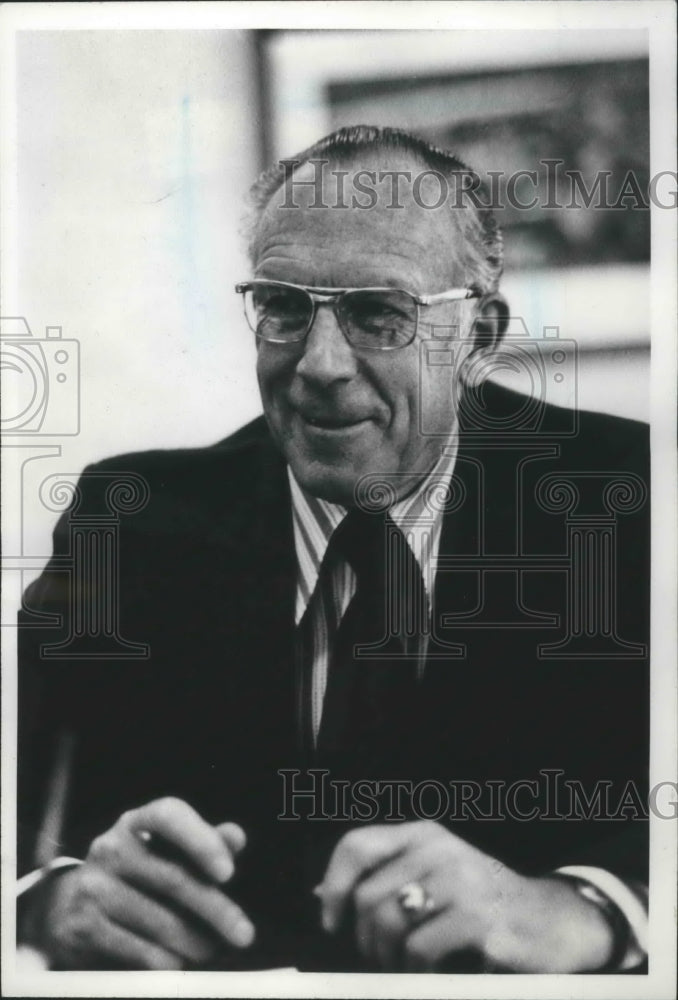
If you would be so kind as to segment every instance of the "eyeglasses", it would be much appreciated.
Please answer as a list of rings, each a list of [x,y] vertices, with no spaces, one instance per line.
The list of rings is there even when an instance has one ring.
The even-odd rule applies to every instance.
[[[398,288],[335,288],[309,287],[278,281],[256,279],[235,285],[236,292],[243,295],[247,322],[257,337],[266,342],[282,344],[297,343],[304,340],[312,327],[318,305],[330,305],[339,325],[350,344],[359,349],[387,351],[406,347],[416,338],[421,308],[441,303],[479,297],[481,293],[475,288],[458,288],[422,297]]]

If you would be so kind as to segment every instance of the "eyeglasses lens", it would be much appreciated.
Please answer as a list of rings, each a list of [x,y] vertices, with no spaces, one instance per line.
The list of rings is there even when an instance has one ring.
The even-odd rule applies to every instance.
[[[256,286],[245,294],[245,309],[249,324],[259,338],[270,341],[283,343],[303,339],[313,311],[313,303],[309,296],[302,290],[282,288],[274,285],[262,285]]]
[[[405,346],[413,339],[416,327],[417,313],[416,303],[407,292],[398,290],[382,291],[357,290],[345,294],[340,301],[339,310],[350,340],[357,347],[372,349],[388,350]]]

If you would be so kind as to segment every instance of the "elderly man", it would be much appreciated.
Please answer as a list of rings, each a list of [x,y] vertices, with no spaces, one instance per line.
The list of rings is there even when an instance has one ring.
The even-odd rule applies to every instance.
[[[637,497],[618,518],[596,508],[581,549],[575,538],[585,484],[592,509],[617,477],[641,495],[647,482],[645,429],[631,422],[556,408],[483,382],[506,327],[507,309],[498,289],[503,254],[499,228],[466,183],[471,175],[456,158],[400,131],[358,127],[341,130],[263,176],[254,188],[256,215],[251,234],[252,279],[238,286],[257,342],[257,371],[265,416],[212,448],[125,456],[84,471],[79,502],[55,531],[55,559],[25,596],[21,681],[20,796],[25,844],[57,826],[60,858],[28,877],[19,920],[22,936],[45,951],[53,968],[243,968],[282,964],[330,970],[575,972],[643,969],[646,863],[643,793],[647,760],[647,507]],[[118,589],[120,634],[147,644],[149,655],[137,660],[71,647],[77,570],[66,587],[58,559],[69,552],[69,524],[95,511],[104,482],[120,474],[143,479],[149,502],[121,526]],[[55,612],[62,626],[34,628],[35,616]],[[607,540],[592,556],[602,515]],[[592,606],[605,612],[598,629]]]

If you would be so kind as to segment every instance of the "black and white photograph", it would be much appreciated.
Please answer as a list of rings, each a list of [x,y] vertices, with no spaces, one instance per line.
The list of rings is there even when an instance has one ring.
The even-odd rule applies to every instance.
[[[678,800],[676,514],[676,6],[663,0],[477,2],[13,4],[1,5],[2,125],[2,822],[3,994],[9,996],[189,996],[675,998]]]

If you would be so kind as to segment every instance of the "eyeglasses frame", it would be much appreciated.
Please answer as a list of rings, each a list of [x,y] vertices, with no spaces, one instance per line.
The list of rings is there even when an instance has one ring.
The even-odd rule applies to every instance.
[[[307,327],[300,336],[278,340],[261,337],[251,324],[245,307],[245,314],[248,324],[258,338],[267,343],[284,344],[295,344],[304,342],[314,325],[318,305],[330,305],[339,326],[347,341],[353,349],[378,351],[380,352],[398,350],[410,345],[416,338],[419,327],[421,307],[427,307],[451,301],[460,301],[482,297],[482,292],[474,287],[449,289],[442,292],[428,295],[417,295],[404,288],[384,286],[354,287],[344,287],[336,288],[317,286],[307,286],[281,281],[262,279],[254,279],[235,284],[235,292],[243,295],[243,305],[245,306],[245,294],[260,285],[272,286],[306,293],[311,300],[313,308]],[[337,303],[349,292],[395,292],[406,293],[416,304],[416,318],[412,335],[405,343],[387,347],[370,347],[366,345],[354,345],[337,309]]]

